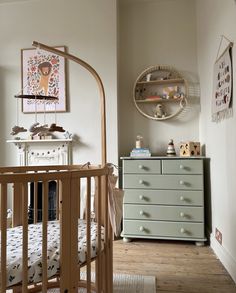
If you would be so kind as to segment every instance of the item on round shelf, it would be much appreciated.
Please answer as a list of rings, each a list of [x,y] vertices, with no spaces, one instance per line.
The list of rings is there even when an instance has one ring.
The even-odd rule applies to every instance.
[[[146,76],[146,81],[150,82],[149,81],[151,80],[152,74],[150,73],[149,72]]]
[[[151,95],[146,98],[145,99],[145,100],[150,101],[155,100],[153,101],[158,100],[163,98],[159,95]]]
[[[141,135],[137,135],[135,145],[136,148],[143,148],[143,137]]]
[[[166,116],[166,114],[163,108],[163,105],[161,104],[157,104],[154,110],[154,117],[158,118],[162,118]]]
[[[166,156],[175,156],[176,154],[175,148],[174,145],[173,139],[170,139],[168,145],[166,154],[168,155]]]

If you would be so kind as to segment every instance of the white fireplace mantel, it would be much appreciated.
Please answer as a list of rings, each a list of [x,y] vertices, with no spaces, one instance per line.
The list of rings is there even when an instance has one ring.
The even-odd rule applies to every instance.
[[[53,139],[31,140],[26,140],[22,139],[20,140],[7,140],[7,143],[12,143],[16,145],[18,149],[18,164],[21,166],[44,165],[63,165],[72,164],[72,139]]]

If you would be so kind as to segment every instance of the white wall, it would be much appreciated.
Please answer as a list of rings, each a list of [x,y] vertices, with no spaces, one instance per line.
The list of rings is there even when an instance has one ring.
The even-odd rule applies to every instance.
[[[120,7],[119,57],[119,93],[118,97],[119,107],[119,155],[129,155],[130,150],[134,147],[135,138],[138,133],[143,135],[146,146],[149,146],[153,154],[165,154],[169,139],[173,138],[176,145],[176,151],[178,148],[178,143],[182,141],[190,140],[199,141],[199,107],[191,101],[188,111],[179,120],[153,121],[148,119],[139,114],[133,103],[132,91],[133,85],[137,77],[145,68],[159,64],[172,66],[183,73],[186,78],[192,82],[198,81],[197,73],[196,42],[195,4],[193,0],[150,0],[144,1],[136,0],[120,0]]]
[[[104,84],[107,100],[107,121],[108,161],[117,163],[117,23],[116,0],[69,0],[32,0],[13,2],[9,4],[0,4],[0,23],[1,27],[0,34],[1,45],[0,64],[0,104],[1,108],[0,123],[1,127],[0,158],[1,165],[15,164],[16,154],[16,146],[6,144],[5,140],[10,138],[11,127],[16,124],[16,101],[13,95],[20,91],[21,87],[20,60],[20,48],[30,48],[33,39],[51,46],[60,45],[66,45],[70,53],[75,55],[87,62],[100,74]],[[97,86],[92,77],[83,69],[71,61],[68,65],[68,96],[69,112],[57,114],[57,122],[70,132],[79,137],[79,143],[75,145],[75,150],[73,159],[74,163],[82,163],[86,162],[101,163],[100,134],[100,103]],[[27,128],[36,120],[34,114],[26,114],[20,113],[19,124]],[[54,120],[54,115],[46,115],[46,121],[51,124]],[[43,114],[39,116],[39,122],[43,123]]]
[[[236,4],[234,0],[196,0],[197,10],[198,64],[201,88],[201,104],[200,133],[200,139],[206,146],[206,154],[210,159],[211,196],[212,212],[212,225],[211,246],[236,282],[236,182],[235,178],[236,170],[236,155],[235,151],[236,141],[236,133],[235,129],[236,121],[235,113],[231,119],[224,120],[219,123],[213,123],[211,120],[211,104],[213,84],[213,67],[217,54],[220,43],[220,36],[224,35],[235,43],[236,37],[236,28],[235,24],[236,14]],[[221,247],[216,241],[214,237],[216,227],[222,232],[223,238],[223,242]],[[233,94],[236,90],[235,70],[236,66],[235,59],[235,48],[233,48],[234,84]],[[228,43],[224,41],[222,45],[222,50]],[[235,102],[232,107],[235,111]],[[233,97],[235,100],[235,93]]]

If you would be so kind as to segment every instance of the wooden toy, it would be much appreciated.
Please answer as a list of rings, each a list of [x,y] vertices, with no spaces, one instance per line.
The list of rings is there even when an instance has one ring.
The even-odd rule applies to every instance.
[[[187,142],[182,142],[180,145],[180,156],[184,156],[188,157],[193,156],[200,156],[200,142],[194,142],[191,141]]]

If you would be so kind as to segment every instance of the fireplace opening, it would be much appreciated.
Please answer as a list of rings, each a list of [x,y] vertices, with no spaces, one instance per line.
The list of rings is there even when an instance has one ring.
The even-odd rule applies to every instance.
[[[48,187],[48,220],[55,220],[56,218],[56,185],[57,185],[56,181],[50,181]],[[28,222],[33,224],[34,220],[34,211],[35,207],[34,202],[34,186],[35,186],[33,182],[31,182],[30,185],[30,194],[28,216]],[[37,200],[37,216],[38,222],[42,222],[42,182],[37,182],[38,195]]]

